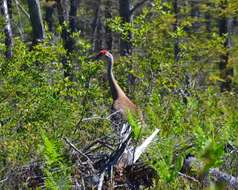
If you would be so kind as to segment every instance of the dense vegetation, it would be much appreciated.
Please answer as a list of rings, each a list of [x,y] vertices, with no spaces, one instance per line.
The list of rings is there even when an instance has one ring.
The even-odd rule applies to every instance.
[[[238,176],[238,106],[237,102],[238,94],[237,56],[238,44],[238,38],[237,15],[238,5],[237,1],[213,0],[206,1],[178,0],[164,1],[158,0],[148,1],[138,6],[129,22],[125,22],[118,12],[118,2],[114,0],[90,1],[81,0],[77,12],[77,26],[74,32],[66,19],[63,24],[58,19],[57,14],[53,14],[53,29],[49,27],[47,20],[44,20],[45,36],[40,42],[32,44],[31,25],[29,19],[15,3],[11,7],[11,23],[14,39],[13,56],[9,58],[5,56],[6,47],[4,30],[0,34],[0,189],[23,189],[28,187],[27,180],[20,180],[21,170],[32,163],[37,162],[42,163],[45,182],[47,189],[70,189],[73,183],[71,176],[76,173],[75,164],[70,157],[68,148],[63,138],[68,138],[80,149],[85,147],[87,143],[105,135],[111,134],[110,121],[96,117],[106,118],[109,114],[112,101],[107,80],[105,79],[106,67],[104,62],[88,60],[89,56],[95,55],[101,48],[109,48],[115,57],[114,73],[120,85],[126,93],[142,110],[147,126],[143,131],[142,139],[150,134],[156,128],[160,129],[159,136],[144,156],[143,160],[154,168],[159,176],[154,179],[154,189],[200,189],[207,188],[214,189],[230,188],[227,184],[216,183],[208,174],[209,169],[216,168],[232,176]],[[181,173],[184,161],[189,155],[196,157],[201,166],[194,166],[191,172],[185,176]],[[118,41],[130,44],[129,51],[124,55]],[[46,13],[46,9],[56,4],[49,5],[40,1],[43,18]],[[108,46],[108,36],[106,31],[110,31],[112,39],[111,50]],[[72,49],[68,49],[65,41],[70,39],[73,44]],[[6,23],[2,15],[0,23],[0,28],[4,28]],[[27,1],[21,1],[21,6],[27,10]],[[108,4],[111,12],[108,17]],[[67,39],[62,35],[66,31]],[[9,177],[17,181],[8,181]],[[138,1],[132,1],[135,5]]]

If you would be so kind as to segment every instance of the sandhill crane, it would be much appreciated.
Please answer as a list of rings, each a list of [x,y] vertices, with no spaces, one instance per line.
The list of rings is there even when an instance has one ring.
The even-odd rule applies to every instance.
[[[97,59],[104,57],[106,58],[107,66],[107,72],[110,89],[113,100],[111,121],[114,122],[112,126],[116,133],[118,135],[121,142],[125,141],[130,135],[131,133],[131,128],[127,121],[128,119],[129,114],[130,114],[136,118],[140,123],[144,124],[142,112],[140,110],[126,95],[117,82],[114,76],[113,72],[113,68],[114,60],[113,56],[109,51],[105,50],[101,50],[96,56],[96,60]]]
[[[142,123],[143,121],[143,119],[142,114],[139,108],[126,96],[124,92],[118,84],[114,76],[113,71],[113,67],[114,61],[113,56],[109,51],[105,50],[101,50],[96,56],[96,59],[98,59],[104,56],[105,58],[106,56],[106,61],[108,65],[107,68],[108,82],[109,80],[110,89],[113,100],[112,108],[114,112],[115,111],[120,112],[122,115],[124,120],[127,120],[128,114],[129,112],[133,115],[137,117]]]

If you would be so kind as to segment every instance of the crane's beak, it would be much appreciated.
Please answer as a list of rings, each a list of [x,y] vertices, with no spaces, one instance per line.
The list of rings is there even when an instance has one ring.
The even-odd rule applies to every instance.
[[[97,60],[98,59],[97,56],[91,56],[86,59],[90,60]]]
[[[98,55],[88,57],[89,60],[97,60],[102,56],[100,54],[96,54]]]

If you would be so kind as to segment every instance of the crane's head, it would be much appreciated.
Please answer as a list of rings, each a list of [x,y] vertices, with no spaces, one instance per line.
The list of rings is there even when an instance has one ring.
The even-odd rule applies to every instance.
[[[111,53],[109,51],[105,50],[101,50],[96,56],[96,59],[98,59],[102,57],[105,57],[109,62],[113,62],[113,57]]]

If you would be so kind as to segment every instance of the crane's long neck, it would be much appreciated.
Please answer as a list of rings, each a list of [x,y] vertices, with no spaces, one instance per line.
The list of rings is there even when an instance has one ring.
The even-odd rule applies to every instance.
[[[125,94],[118,84],[114,76],[113,71],[113,58],[112,55],[110,59],[109,57],[108,64],[108,69],[107,71],[109,83],[112,96],[113,100],[115,100],[120,97],[125,96]]]

